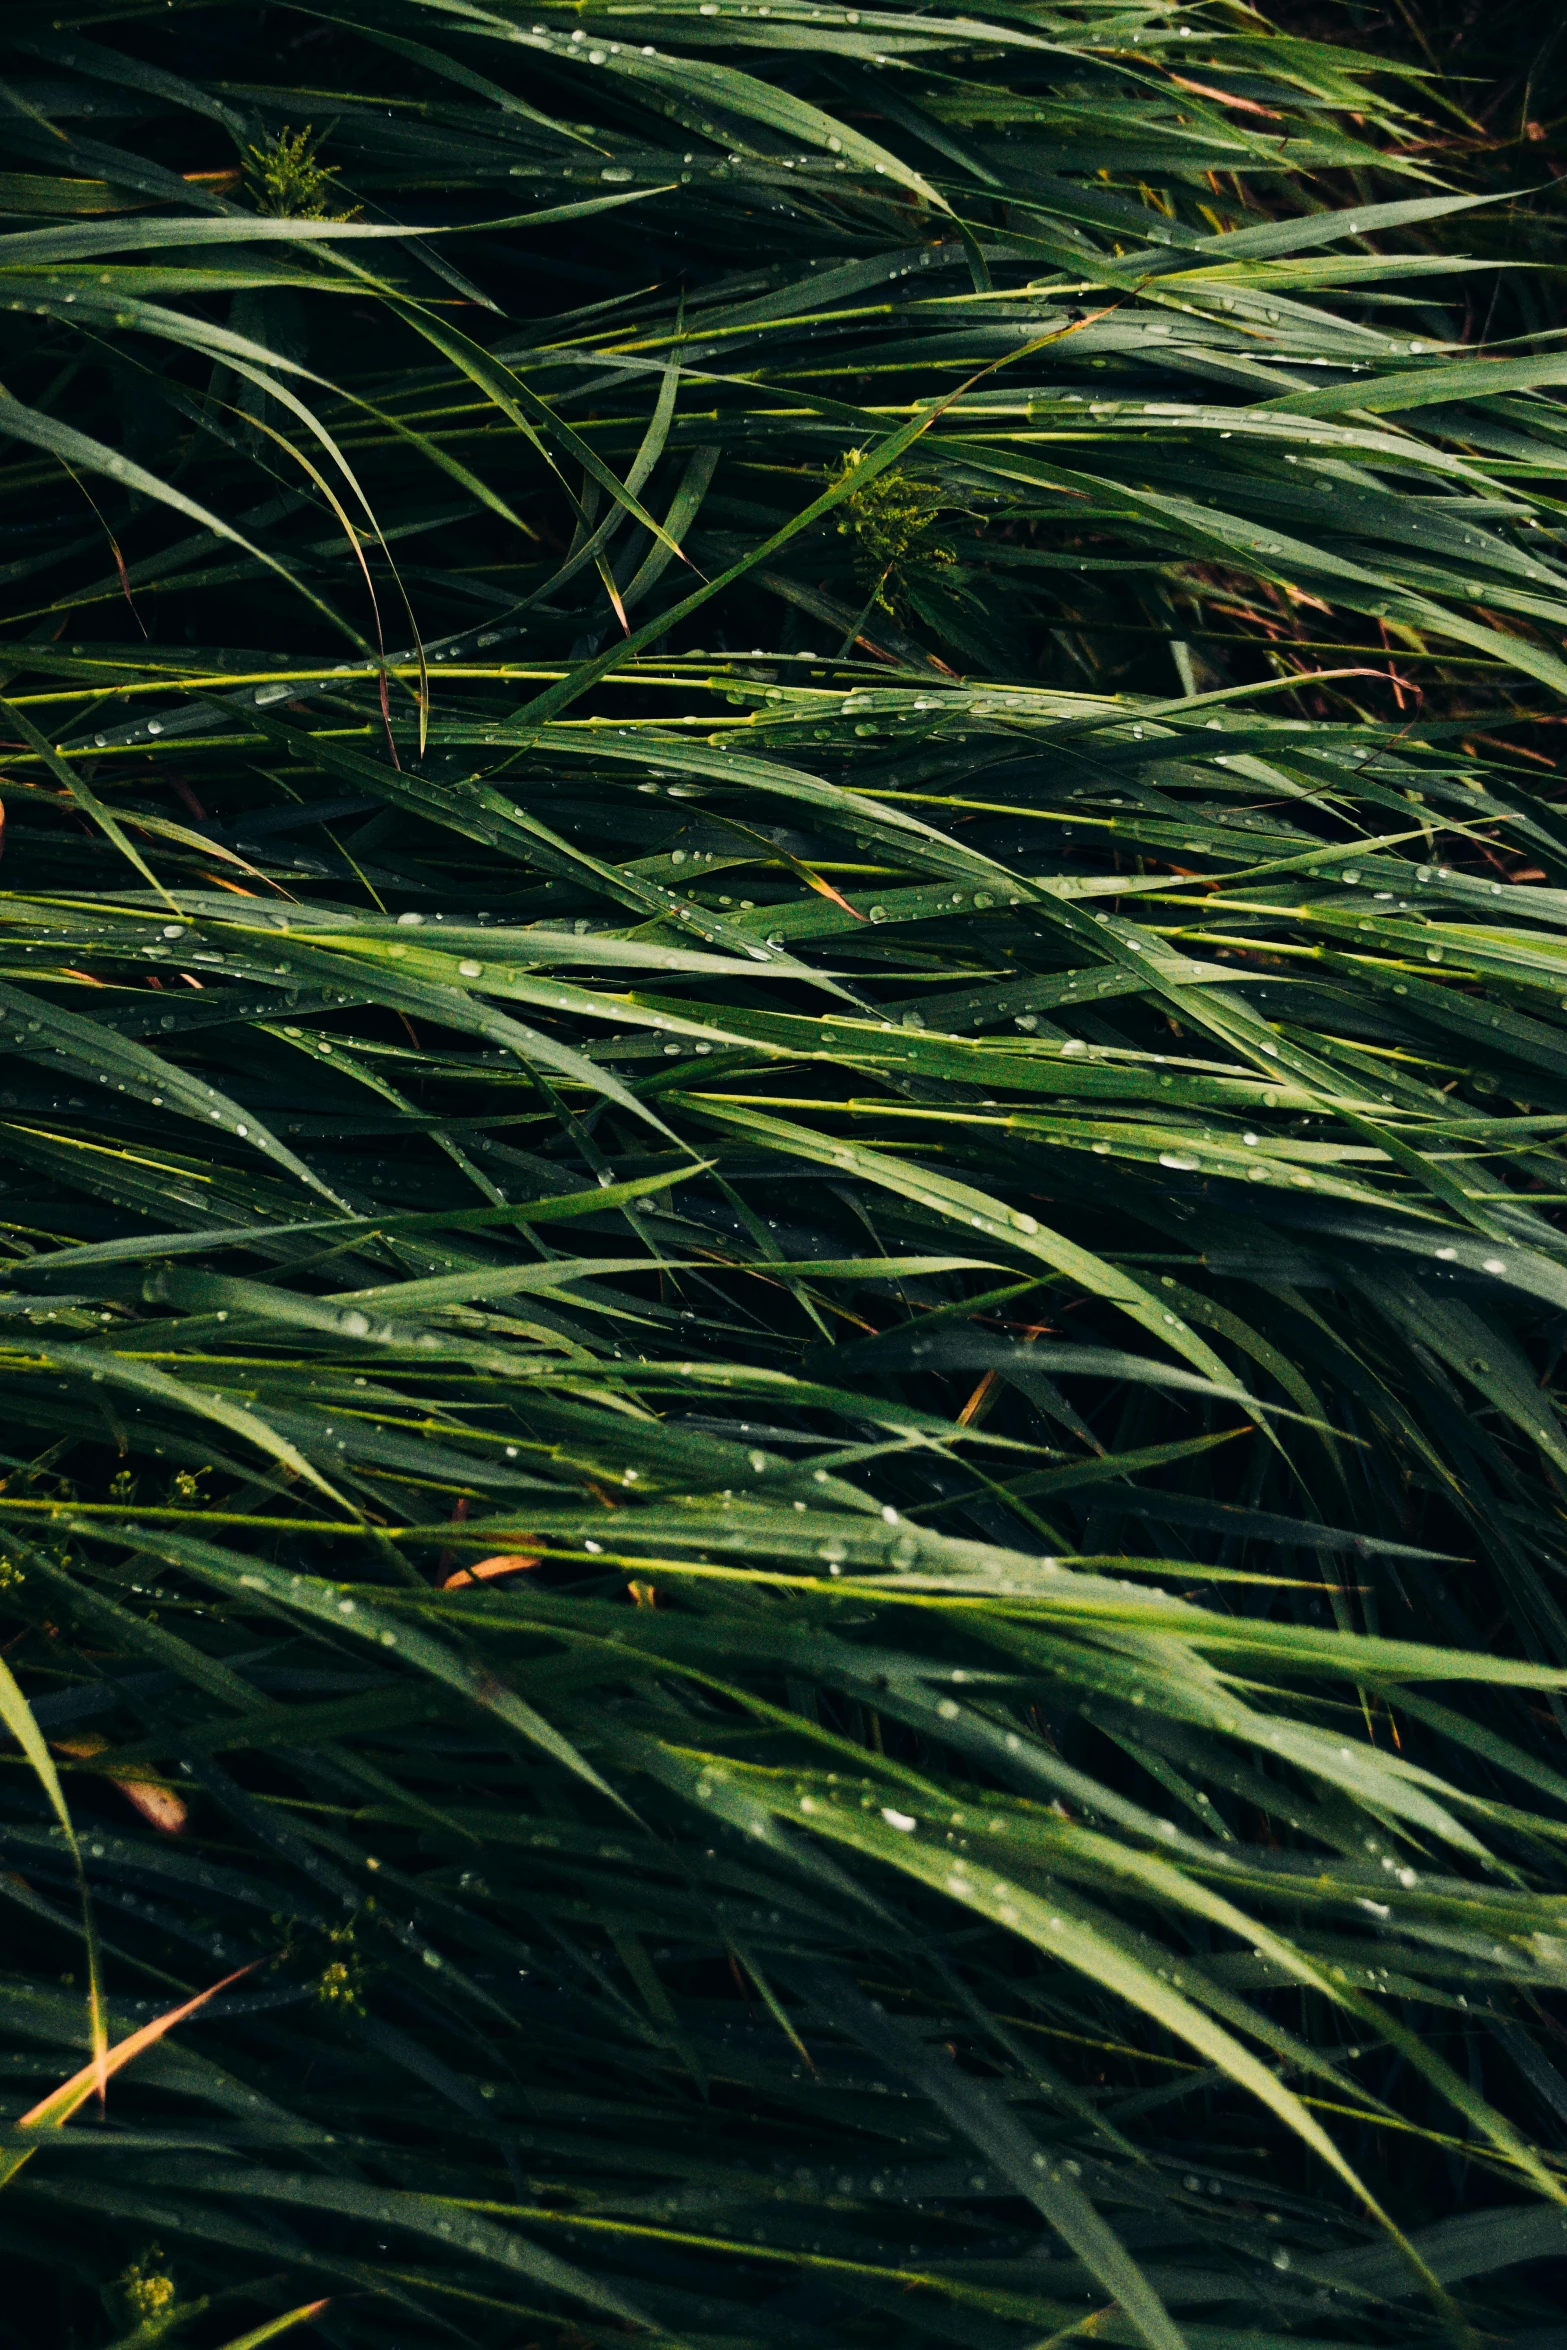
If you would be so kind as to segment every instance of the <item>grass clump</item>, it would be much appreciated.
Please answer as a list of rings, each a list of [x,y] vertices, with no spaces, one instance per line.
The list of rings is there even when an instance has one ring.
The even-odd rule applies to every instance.
[[[1185,16],[1067,1],[982,15],[647,5],[479,17],[393,0],[367,17],[195,8],[15,34],[15,170],[3,176],[6,848],[0,907],[0,1708],[9,2336],[27,2344],[241,2350],[310,2324],[331,2344],[795,2350],[886,2338],[1004,2350],[1086,2338],[1159,2350],[1551,2342],[1563,2255],[1565,1241],[1560,371],[1467,201],[1471,151],[1431,145],[1443,94],[1409,67],[1212,2]]]

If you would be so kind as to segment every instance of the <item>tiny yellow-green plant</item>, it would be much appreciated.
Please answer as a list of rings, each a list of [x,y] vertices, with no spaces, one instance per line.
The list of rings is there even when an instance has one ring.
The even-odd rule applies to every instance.
[[[296,133],[287,126],[259,145],[247,149],[246,174],[257,210],[270,216],[302,219],[347,220],[357,216],[358,206],[344,207],[331,174],[320,162],[313,128],[309,124]]]
[[[938,485],[920,480],[896,467],[870,478],[861,489],[851,489],[839,512],[838,534],[853,537],[856,569],[874,589],[874,600],[883,609],[892,613],[900,574],[913,563],[952,566],[958,561],[958,550],[945,533],[946,517],[965,512]],[[838,487],[857,472],[866,452],[851,448],[828,476],[830,486]]]
[[[345,2008],[356,2013],[364,2012],[359,1987],[361,1971],[348,1961],[339,1959],[332,1962],[323,1972],[316,1985],[316,1996],[320,2004]]]
[[[336,1952],[315,1981],[314,1996],[320,2004],[351,2016],[365,2013],[364,1992],[371,1972],[362,1955],[354,1946],[354,1921],[341,1927],[330,1930],[326,1938]]]
[[[161,2247],[153,2244],[122,2272],[116,2282],[128,2311],[141,2324],[146,2324],[166,2315],[176,2301],[176,2285],[166,2266],[166,2257]]]

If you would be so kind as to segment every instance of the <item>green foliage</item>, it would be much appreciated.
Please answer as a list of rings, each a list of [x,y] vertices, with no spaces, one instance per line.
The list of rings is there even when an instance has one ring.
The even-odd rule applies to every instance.
[[[1376,2350],[1481,2340],[1554,2350],[1567,2232],[1564,1346],[1567,1310],[1567,848],[1554,761],[1567,622],[1560,341],[1507,288],[1555,282],[1547,213],[1512,279],[1466,252],[1489,217],[1426,124],[1449,98],[1408,69],[1211,0],[1194,11],[1044,0],[967,17],[708,0],[474,10],[383,0],[372,9],[138,9],[8,23],[11,153],[1,178],[5,859],[0,905],[0,1667],[5,2239],[13,2276],[0,2342],[241,2350],[309,2325],[332,2345],[801,2350],[899,2340],[1016,2350],[1081,2338],[1167,2350]],[[1480,288],[1521,325],[1485,346]]]
[[[142,2327],[167,2316],[177,2301],[177,2291],[161,2247],[153,2244],[114,2281],[126,2316]]]
[[[1531,0],[1495,0],[1483,7],[1457,0],[1331,0],[1327,8],[1293,0],[1275,19],[1292,35],[1349,42],[1363,54],[1422,75],[1431,118],[1425,130],[1426,155],[1436,168],[1493,199],[1475,220],[1469,249],[1512,265],[1501,282],[1477,280],[1464,304],[1464,339],[1503,342],[1515,336],[1547,333],[1559,324],[1564,180],[1567,176],[1567,41],[1562,15]]]
[[[874,476],[862,491],[853,484],[866,452],[854,448],[828,475],[829,484],[844,491],[836,531],[855,540],[856,565],[862,580],[870,584],[874,604],[891,614],[910,566],[950,567],[959,561],[958,547],[948,538],[946,517],[952,510],[939,485],[923,482],[898,469]]]
[[[358,216],[359,207],[342,208],[330,173],[320,163],[313,131],[309,125],[297,133],[286,127],[246,150],[245,171],[255,210],[267,216],[315,220],[348,220]]]

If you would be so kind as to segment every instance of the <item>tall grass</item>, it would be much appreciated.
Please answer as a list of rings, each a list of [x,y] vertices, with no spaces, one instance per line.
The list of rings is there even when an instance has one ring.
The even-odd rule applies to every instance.
[[[1406,65],[1276,31],[1242,6],[998,0],[975,16],[730,0],[144,8],[104,1],[89,18],[11,12],[3,315],[5,887],[0,899],[1,1522],[5,2344],[240,2349],[310,2323],[331,2344],[1036,2349],[1077,2337],[1168,2350],[1503,2341],[1557,2350],[1567,2231],[1566,1423],[1567,848],[1554,761],[1567,620],[1554,247],[1541,229],[1523,311],[1432,124],[1454,99]]]

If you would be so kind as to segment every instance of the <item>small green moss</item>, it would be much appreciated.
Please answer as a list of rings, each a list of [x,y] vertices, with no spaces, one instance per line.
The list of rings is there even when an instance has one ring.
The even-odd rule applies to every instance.
[[[326,1938],[337,1953],[327,1964],[315,1983],[314,1996],[320,2004],[350,2014],[359,2015],[365,2013],[364,1994],[370,1971],[361,1955],[354,1947],[355,1923],[351,1921],[343,1926],[329,1931]]]
[[[115,2281],[129,2313],[142,2325],[164,2316],[173,2307],[177,2296],[175,2283],[166,2266],[166,2257],[161,2247],[152,2244]]]
[[[273,217],[346,221],[357,216],[359,206],[343,207],[331,174],[320,162],[312,128],[308,125],[296,134],[286,126],[263,144],[247,149],[246,176],[257,210]]]
[[[347,1960],[334,1960],[324,1971],[315,1985],[315,1996],[321,2004],[345,2009],[353,2013],[364,2013],[361,1994],[362,1970]]]
[[[855,568],[875,590],[875,601],[887,612],[893,612],[901,574],[912,564],[950,566],[958,561],[958,550],[943,530],[946,517],[967,512],[935,484],[921,480],[895,467],[870,478],[862,489],[852,489],[839,512],[838,533],[855,538]],[[839,486],[859,471],[865,452],[851,448],[827,477],[831,486]]]

